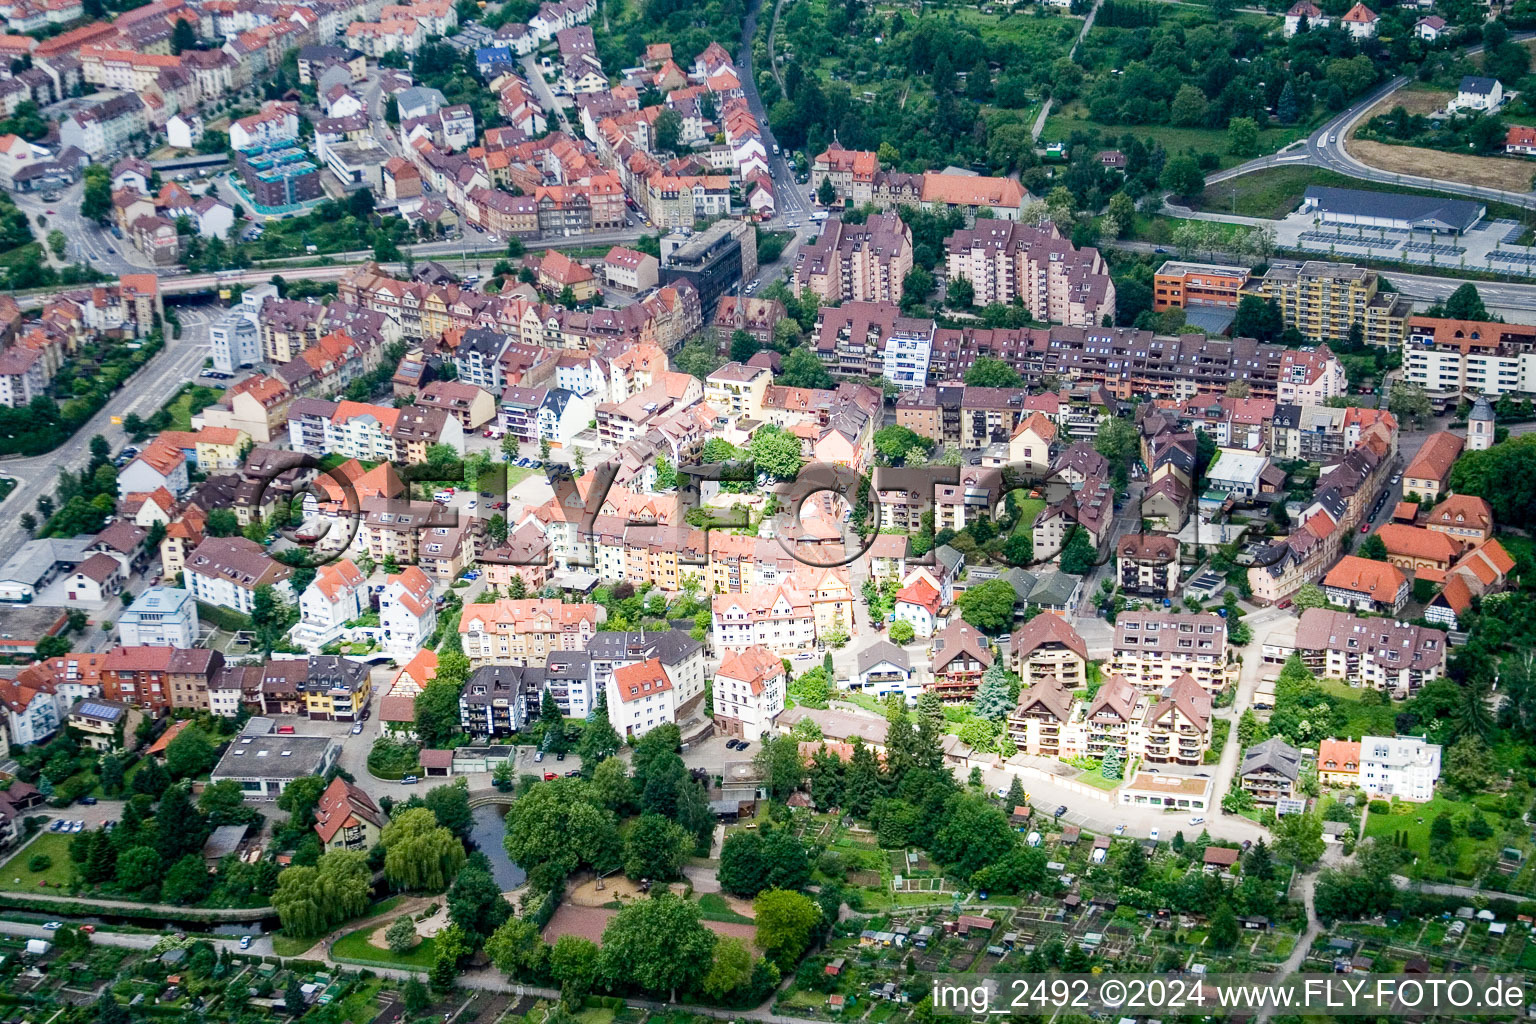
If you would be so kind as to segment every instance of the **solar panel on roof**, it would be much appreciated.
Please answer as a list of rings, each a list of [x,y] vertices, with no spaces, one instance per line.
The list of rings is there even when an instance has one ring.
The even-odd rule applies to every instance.
[[[118,707],[99,703],[86,701],[81,704],[80,709],[82,714],[104,718],[115,717],[120,711]]]

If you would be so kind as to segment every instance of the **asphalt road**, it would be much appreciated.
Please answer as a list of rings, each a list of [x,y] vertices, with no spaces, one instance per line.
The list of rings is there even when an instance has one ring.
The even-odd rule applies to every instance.
[[[0,508],[0,553],[8,558],[28,537],[19,522],[21,513],[35,510],[37,498],[54,493],[60,469],[80,470],[88,463],[90,438],[98,433],[106,437],[115,453],[128,442],[122,427],[112,421],[133,412],[145,418],[161,407],[182,384],[195,378],[210,350],[208,335],[209,308],[185,307],[178,311],[183,327],[181,338],[171,340],[62,446],[38,457],[0,461],[0,474],[14,477],[19,483]]]
[[[59,200],[52,202],[45,201],[39,193],[10,193],[17,206],[36,222],[36,217],[41,214],[47,218],[47,224],[40,232],[40,238],[46,238],[46,232],[55,229],[62,231],[68,240],[65,259],[70,262],[84,262],[105,273],[120,275],[149,269],[149,261],[130,245],[116,239],[97,224],[80,216],[80,205],[83,194],[83,182],[78,182],[59,190]]]

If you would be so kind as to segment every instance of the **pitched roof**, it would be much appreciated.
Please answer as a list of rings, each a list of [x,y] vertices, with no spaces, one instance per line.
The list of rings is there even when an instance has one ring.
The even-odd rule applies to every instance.
[[[1034,651],[1047,644],[1059,644],[1065,646],[1086,661],[1088,656],[1085,642],[1071,624],[1062,616],[1051,614],[1040,614],[1019,628],[1012,636],[1011,643],[1014,655],[1026,660]]]
[[[316,822],[314,827],[323,844],[329,844],[341,829],[366,822],[382,829],[384,821],[382,812],[366,792],[338,776],[329,784],[320,797],[315,810]]]
[[[1373,600],[1391,604],[1407,581],[1404,575],[1397,567],[1385,562],[1347,554],[1327,573],[1323,580],[1325,587],[1332,587],[1357,593],[1371,595]]]
[[[1459,554],[1461,546],[1446,533],[1403,524],[1387,523],[1378,528],[1376,534],[1382,541],[1389,556],[1394,555],[1408,558],[1429,560],[1448,565]]]
[[[638,662],[615,669],[611,676],[619,694],[620,700],[626,703],[672,689],[672,684],[663,667],[660,658],[652,658],[642,662]]]
[[[1429,436],[1403,473],[1405,479],[1425,479],[1443,481],[1447,478],[1452,466],[1463,449],[1464,439],[1458,435],[1442,431]]]

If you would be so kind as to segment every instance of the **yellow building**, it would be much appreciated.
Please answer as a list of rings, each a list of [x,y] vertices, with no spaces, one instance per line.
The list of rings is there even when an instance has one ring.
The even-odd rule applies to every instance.
[[[704,398],[707,403],[732,420],[743,418],[763,420],[763,402],[773,374],[766,366],[748,366],[738,362],[729,362],[710,374],[705,383]]]
[[[1242,292],[1275,299],[1285,324],[1296,328],[1306,339],[1316,342],[1348,338],[1352,324],[1359,322],[1365,343],[1397,349],[1405,340],[1411,304],[1396,293],[1379,291],[1380,280],[1375,271],[1351,264],[1314,261],[1300,262],[1273,262],[1264,277],[1249,279]]]
[[[242,453],[252,444],[251,436],[245,431],[236,427],[221,427],[207,426],[193,435],[197,464],[200,471],[206,473],[239,471],[243,463]]]
[[[339,721],[358,721],[371,696],[371,673],[368,664],[334,656],[315,656],[308,659],[308,671],[303,694],[306,712],[312,720]]]

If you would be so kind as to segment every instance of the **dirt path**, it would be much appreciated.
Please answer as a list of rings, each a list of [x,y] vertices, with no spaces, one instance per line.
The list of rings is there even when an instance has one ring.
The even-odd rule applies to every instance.
[[[370,936],[370,943],[377,945],[382,949],[388,949],[382,940],[382,932],[400,916],[409,915],[413,917],[432,902],[442,902],[441,897],[407,896],[389,911],[349,922],[317,941],[302,954],[298,954],[299,958],[312,959],[328,957],[331,943],[345,934],[373,925],[380,926]]]

